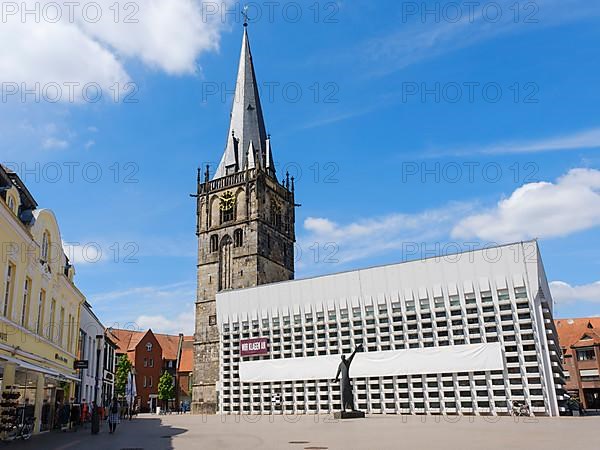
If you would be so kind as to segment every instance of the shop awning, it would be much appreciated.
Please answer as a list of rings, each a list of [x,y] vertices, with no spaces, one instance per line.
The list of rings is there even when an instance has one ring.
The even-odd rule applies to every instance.
[[[0,359],[13,363],[22,368],[28,370],[30,370],[42,373],[59,378],[61,375],[60,373],[54,370],[41,366],[30,363],[11,357],[4,355],[0,355]],[[66,377],[65,374],[61,376]]]

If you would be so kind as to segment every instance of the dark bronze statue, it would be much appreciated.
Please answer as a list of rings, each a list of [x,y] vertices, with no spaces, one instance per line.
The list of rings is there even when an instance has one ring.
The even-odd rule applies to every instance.
[[[341,389],[342,411],[346,412],[346,408],[350,408],[351,411],[355,411],[353,398],[352,385],[350,379],[350,373],[349,375],[350,366],[357,351],[363,348],[360,343],[349,358],[345,358],[345,354],[341,356],[341,362],[338,367],[336,378],[334,382],[338,382],[341,373]]]

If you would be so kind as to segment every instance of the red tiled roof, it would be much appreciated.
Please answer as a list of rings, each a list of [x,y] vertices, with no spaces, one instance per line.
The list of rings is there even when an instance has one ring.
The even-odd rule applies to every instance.
[[[556,319],[555,322],[559,338],[560,347],[566,348],[565,354],[571,354],[571,347],[575,345],[579,346],[583,343],[589,344],[590,340],[581,342],[582,337],[587,334],[591,338],[593,343],[600,343],[600,317],[594,317],[590,318]]]
[[[180,336],[161,334],[155,334],[155,336],[163,350],[163,359],[172,360],[177,360],[179,345]]]
[[[180,372],[193,372],[193,344],[194,340],[193,336],[188,336],[184,338],[182,346],[182,352],[178,370]]]

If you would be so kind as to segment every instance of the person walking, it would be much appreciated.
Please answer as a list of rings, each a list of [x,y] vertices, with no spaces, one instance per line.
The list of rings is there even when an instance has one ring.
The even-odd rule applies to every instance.
[[[109,428],[110,435],[116,431],[116,427],[120,422],[120,407],[116,396],[113,398],[109,407],[109,414],[108,418]]]

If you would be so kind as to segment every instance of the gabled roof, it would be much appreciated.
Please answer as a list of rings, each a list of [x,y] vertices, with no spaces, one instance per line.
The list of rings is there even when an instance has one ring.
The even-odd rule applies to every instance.
[[[268,138],[266,132],[263,114],[246,25],[244,30],[234,98],[230,118],[230,123],[225,150],[220,163],[214,175],[214,179],[220,178],[232,173],[255,167],[261,167],[274,177],[275,172],[272,154],[267,155],[271,147],[267,144]]]
[[[555,321],[561,347],[566,349],[565,354],[571,354],[571,347],[583,347],[600,343],[600,317],[593,317],[591,318],[557,319]],[[592,339],[587,340],[582,338],[587,335]]]
[[[140,342],[146,335],[151,334],[157,337],[157,341],[161,344],[161,343],[157,336],[153,333],[151,329],[142,332],[129,330],[117,329],[111,328],[110,331],[116,338],[117,349],[117,353],[123,353],[135,351],[136,348]]]
[[[115,338],[115,342],[117,345],[117,353],[121,354],[134,351],[138,345],[148,333],[152,333],[158,342],[162,350],[162,355],[163,359],[172,360],[177,360],[177,356],[180,337],[179,335],[173,335],[154,333],[150,330],[144,331],[137,331],[118,329],[113,329],[109,330]]]

